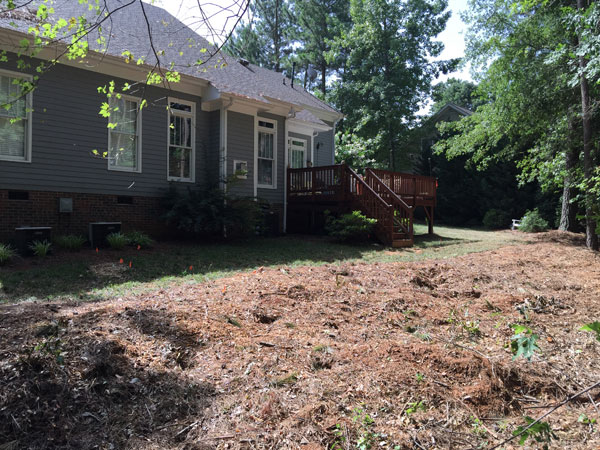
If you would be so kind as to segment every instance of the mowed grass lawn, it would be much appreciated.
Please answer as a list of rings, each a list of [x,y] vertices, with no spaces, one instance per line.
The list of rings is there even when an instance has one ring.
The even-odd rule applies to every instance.
[[[41,261],[34,258],[18,261],[12,266],[0,268],[0,302],[47,300],[61,298],[73,300],[95,300],[144,292],[167,287],[172,284],[195,283],[226,276],[234,272],[266,267],[286,267],[331,264],[354,261],[367,263],[449,258],[469,253],[484,251],[525,242],[526,236],[520,233],[505,231],[497,232],[437,226],[433,236],[428,236],[426,226],[416,224],[415,229],[415,246],[407,249],[392,249],[373,243],[350,245],[334,242],[325,237],[293,235],[275,238],[258,238],[240,242],[204,244],[186,243],[162,243],[149,250],[138,251],[131,249],[123,251],[107,250],[94,251],[86,249],[74,254],[58,254]]]

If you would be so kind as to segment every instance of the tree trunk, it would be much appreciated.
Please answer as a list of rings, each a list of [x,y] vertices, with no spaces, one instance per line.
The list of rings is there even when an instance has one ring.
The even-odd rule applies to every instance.
[[[323,94],[323,95],[325,99],[326,91],[326,77],[327,67],[325,62],[323,62],[321,68],[321,90]]]
[[[565,157],[566,173],[563,190],[562,201],[561,215],[559,227],[559,231],[576,231],[576,206],[571,202],[575,195],[573,184],[573,173],[578,163],[578,147],[572,146],[567,149]],[[572,121],[569,121],[569,132],[573,131],[574,125]]]
[[[582,103],[583,147],[584,182],[588,182],[591,180],[593,167],[592,160],[592,126],[590,114],[590,98],[588,81],[585,74],[585,70],[587,65],[587,61],[584,56],[579,56],[581,98]],[[594,250],[598,250],[598,238],[596,234],[596,223],[593,217],[593,197],[588,187],[584,193],[586,224],[586,243],[587,247]],[[578,9],[583,13],[585,9],[585,0],[577,0]]]

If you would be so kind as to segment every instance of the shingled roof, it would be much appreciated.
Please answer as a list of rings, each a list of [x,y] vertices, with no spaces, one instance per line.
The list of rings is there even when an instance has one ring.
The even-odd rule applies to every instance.
[[[96,42],[97,34],[88,36],[90,49],[124,59],[123,53],[127,50],[132,53],[135,59],[143,58],[146,64],[155,65],[157,61],[152,46],[159,55],[160,64],[168,68],[170,63],[174,63],[174,69],[183,74],[206,80],[222,94],[229,94],[269,104],[276,100],[294,105],[300,110],[305,108],[321,110],[330,113],[340,114],[336,110],[299,86],[291,86],[291,80],[280,73],[239,61],[219,51],[205,39],[160,7],[145,3],[144,6],[150,26],[152,39],[150,39],[140,3],[136,2],[130,5],[131,0],[104,0],[109,10],[103,10],[102,15],[109,11],[113,12],[102,25],[102,34],[106,40],[106,45],[102,46]],[[6,13],[0,16],[0,27],[25,32],[35,21],[35,14],[28,14],[25,6],[11,13]],[[77,17],[86,14],[93,21],[99,20],[94,11],[90,12],[87,5],[80,5],[76,0],[54,0],[55,18]],[[323,124],[324,123],[308,110],[298,112],[296,117],[302,120]],[[27,5],[28,0],[18,0],[17,4]],[[29,6],[29,11],[36,11]]]

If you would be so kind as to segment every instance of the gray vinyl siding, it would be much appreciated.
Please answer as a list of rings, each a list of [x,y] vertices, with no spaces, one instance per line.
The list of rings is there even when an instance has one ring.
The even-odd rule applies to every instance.
[[[196,185],[203,186],[211,179],[207,174],[217,157],[211,154],[219,148],[213,144],[214,122],[210,113],[201,110],[201,98],[156,87],[139,87],[130,91],[128,95],[145,98],[149,105],[142,110],[142,142],[141,173],[109,171],[107,159],[92,155],[95,149],[101,154],[107,151],[108,139],[107,119],[99,115],[99,109],[106,96],[98,93],[98,87],[107,85],[113,78],[82,69],[59,65],[41,77],[38,87],[33,93],[32,136],[32,163],[0,161],[0,189],[13,189],[142,196],[161,196],[168,189],[167,170],[168,115],[166,108],[166,100],[168,96],[196,102]],[[17,71],[11,62],[1,64],[0,68]],[[122,86],[125,80],[115,79],[117,86]],[[185,187],[191,183],[173,183]]]
[[[334,154],[334,135],[333,130],[325,132],[319,132],[317,136],[314,139],[315,150],[314,151],[314,166],[326,166],[334,164],[335,157]]]
[[[228,190],[231,194],[239,196],[250,197],[254,197],[254,116],[231,111],[227,111],[227,176],[230,177],[234,172],[233,164],[235,160],[247,161],[248,167],[248,172],[247,179],[236,179],[228,186]]]
[[[311,157],[311,136],[301,134],[289,131],[291,132],[288,133],[291,139],[292,138],[301,139],[306,141],[306,146],[305,150],[307,153],[307,161],[312,162]],[[289,154],[288,157],[288,163],[292,163],[289,160]]]
[[[277,121],[277,146],[276,169],[276,189],[272,189],[258,188],[257,195],[259,199],[267,201],[274,204],[283,204],[284,192],[284,188],[286,181],[285,172],[284,168],[285,164],[284,156],[285,150],[285,118],[271,114],[265,113],[259,113],[258,116]]]

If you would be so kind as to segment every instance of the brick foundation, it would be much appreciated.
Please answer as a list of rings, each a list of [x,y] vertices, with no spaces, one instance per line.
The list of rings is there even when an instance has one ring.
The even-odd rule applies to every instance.
[[[157,237],[165,234],[167,228],[160,218],[163,213],[160,205],[161,199],[150,197],[137,197],[121,198],[114,195],[105,195],[74,193],[28,191],[28,200],[9,199],[9,191],[12,197],[19,197],[18,192],[5,190],[0,190],[0,242],[10,240],[14,235],[14,228],[22,226],[51,226],[53,236],[64,234],[79,234],[87,237],[89,223],[111,221],[122,222],[122,230],[126,232],[133,230],[143,231]],[[59,198],[72,198],[73,204],[73,213],[59,213]],[[122,201],[132,200],[132,204],[118,204],[118,198]]]

